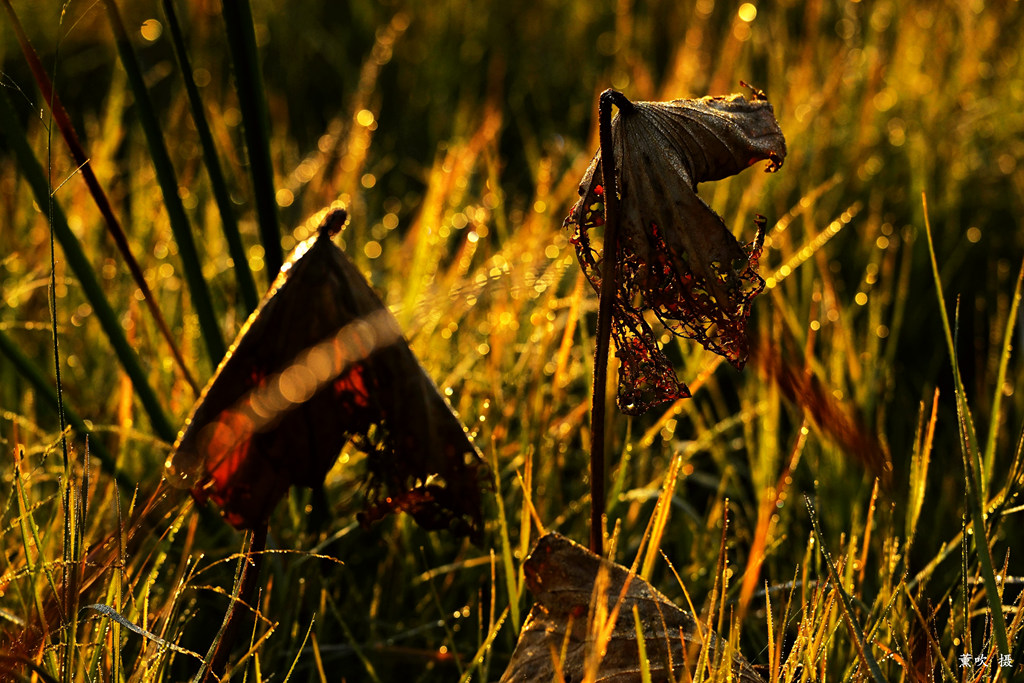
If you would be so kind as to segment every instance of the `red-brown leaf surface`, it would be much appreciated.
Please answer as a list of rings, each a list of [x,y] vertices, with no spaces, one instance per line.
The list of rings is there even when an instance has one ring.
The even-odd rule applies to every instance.
[[[330,239],[345,222],[345,211],[337,210],[328,215],[318,233],[295,250],[256,311],[250,317],[188,418],[167,462],[167,479],[176,485],[190,488],[198,501],[213,500],[231,525],[249,529],[265,521],[291,485],[315,486],[321,483],[349,439],[368,454],[368,510],[363,521],[372,521],[395,509],[410,513],[424,529],[444,528],[477,537],[482,527],[480,493],[484,462],[453,412],[411,352],[394,319],[354,265]]]
[[[659,346],[645,314],[651,311],[672,333],[695,340],[741,369],[750,350],[745,328],[751,301],[765,286],[757,271],[764,221],[757,220],[758,234],[750,244],[741,246],[719,216],[696,194],[697,183],[729,177],[762,160],[770,160],[769,170],[779,169],[786,154],[785,141],[770,104],[758,90],[749,102],[741,95],[662,102],[637,102],[620,109],[611,126],[616,161],[620,214],[616,298],[611,322],[620,362],[618,405],[625,414],[641,414],[653,406],[690,395]],[[596,154],[579,188],[581,197],[566,219],[582,267],[596,290],[601,290],[600,260],[591,242],[591,231],[604,224],[604,186],[601,153]]]
[[[594,620],[599,601],[610,613],[618,606],[617,616],[594,680],[603,683],[629,683],[642,681],[634,606],[639,614],[647,657],[647,666],[653,682],[687,680],[685,671],[693,671],[701,646],[701,637],[694,616],[676,606],[648,583],[622,566],[601,558],[556,532],[541,538],[524,565],[526,580],[535,600],[509,664],[500,683],[565,680],[583,681],[588,660],[599,647]],[[736,654],[728,659],[735,680],[744,683],[761,683],[761,679],[745,659]],[[712,661],[719,660],[716,651],[723,646],[720,640],[705,631],[705,637],[711,639]]]

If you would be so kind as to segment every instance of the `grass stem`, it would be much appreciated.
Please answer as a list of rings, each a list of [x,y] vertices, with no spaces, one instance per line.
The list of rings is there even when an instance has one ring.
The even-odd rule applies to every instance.
[[[263,562],[263,553],[266,548],[268,524],[264,523],[252,531],[251,543],[245,557],[241,561],[243,565],[237,593],[230,605],[217,640],[214,644],[201,680],[205,683],[219,679],[226,666],[228,657],[244,618],[244,605],[251,605],[254,592],[257,585]]]
[[[233,65],[253,188],[255,205],[264,254],[264,259],[269,284],[273,282],[283,262],[283,252],[278,224],[272,165],[269,146],[269,131],[263,82],[260,71],[251,6],[248,0],[225,0],[222,4],[226,32]]]
[[[181,27],[172,0],[163,0],[162,5],[192,114],[215,201],[222,221],[223,229],[244,309],[243,319],[257,307],[259,298],[242,241],[223,170],[221,166],[202,100],[194,78]]]
[[[104,0],[119,56],[127,75],[163,199],[171,229],[178,249],[183,271],[194,310],[198,318],[200,331],[212,366],[216,367],[227,350],[214,309],[209,287],[203,275],[200,257],[193,234],[179,191],[179,182],[162,133],[157,114],[123,20],[114,0]]]

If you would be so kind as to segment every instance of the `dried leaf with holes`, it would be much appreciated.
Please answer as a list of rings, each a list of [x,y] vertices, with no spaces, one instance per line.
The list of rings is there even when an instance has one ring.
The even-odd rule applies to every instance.
[[[769,160],[768,172],[780,168],[786,153],[785,140],[764,93],[755,90],[750,101],[739,95],[658,102],[630,102],[624,98],[612,125],[619,203],[619,230],[615,303],[612,315],[612,331],[620,361],[618,404],[623,413],[639,415],[655,405],[690,395],[658,343],[645,313],[650,311],[675,335],[693,339],[741,369],[750,349],[745,328],[751,301],[763,288],[765,282],[757,275],[757,261],[761,250],[765,220],[757,216],[757,237],[742,247],[717,214],[696,193],[696,184],[731,176],[761,160]],[[604,224],[604,184],[600,150],[580,183],[580,199],[566,218],[581,266],[595,289],[601,289],[600,259],[591,241],[591,231]]]
[[[542,537],[523,565],[527,582],[535,600],[501,683],[562,680],[582,681],[600,651],[604,651],[591,680],[621,683],[642,681],[635,610],[639,617],[651,681],[689,680],[687,672],[693,672],[702,648],[702,628],[690,613],[683,611],[645,581],[622,566],[601,558],[556,532]],[[747,661],[738,654],[729,654],[727,644],[704,630],[710,656],[706,659],[711,667],[731,671],[732,679],[744,683],[761,683],[761,679]]]
[[[395,320],[353,264],[331,240],[347,219],[344,209],[329,213],[314,236],[295,250],[203,392],[167,460],[167,479],[177,486],[189,487],[198,501],[214,500],[229,523],[239,528],[252,528],[265,521],[291,485],[319,486],[348,439],[367,453],[368,509],[361,517],[367,524],[396,509],[408,513],[425,529],[446,529],[478,539],[482,526],[480,489],[485,469],[484,461],[453,412],[411,352]]]

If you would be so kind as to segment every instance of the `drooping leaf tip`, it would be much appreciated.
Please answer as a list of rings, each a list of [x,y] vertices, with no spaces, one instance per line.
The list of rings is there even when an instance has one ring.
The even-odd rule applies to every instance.
[[[333,209],[325,218],[320,225],[319,234],[328,238],[332,238],[340,232],[347,220],[347,211],[343,208]]]

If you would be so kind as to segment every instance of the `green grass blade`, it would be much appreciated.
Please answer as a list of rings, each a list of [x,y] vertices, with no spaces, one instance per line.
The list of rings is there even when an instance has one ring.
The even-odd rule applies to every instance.
[[[919,415],[918,432],[914,442],[915,446],[911,456],[910,470],[908,482],[907,511],[904,530],[908,552],[913,543],[917,532],[919,519],[925,497],[938,405],[938,391],[936,390],[929,418],[925,420],[925,407],[922,401]]]
[[[57,405],[57,394],[51,382],[31,359],[24,354],[19,347],[7,334],[0,330],[0,353],[4,354],[44,401],[55,409]],[[137,485],[117,466],[114,456],[94,437],[88,440],[90,450],[111,474],[121,489],[130,494]],[[71,426],[82,438],[92,434],[80,416],[71,408],[64,404],[64,415]]]
[[[928,212],[926,197],[922,194],[923,213],[930,258],[938,302],[952,367],[954,379],[961,444],[967,488],[967,504],[970,513],[974,542],[989,604],[993,632],[1001,654],[1009,654],[1010,650],[1002,604],[995,577],[985,521],[984,508],[984,492],[981,486],[982,478],[978,442],[960,373],[953,333],[944,300],[943,289],[935,252]]]
[[[136,354],[126,338],[119,319],[108,302],[90,261],[68,224],[60,205],[53,202],[50,218],[55,237],[61,244],[64,255],[112,346],[122,367],[129,377],[155,432],[164,441],[173,441],[176,433],[163,411],[163,407],[149,383]],[[28,144],[6,93],[0,99],[0,133],[15,151],[20,171],[28,182],[39,206],[47,206],[49,199],[48,183],[41,167]]]
[[[111,586],[113,606],[119,613],[122,609],[123,591],[126,575],[125,569],[126,561],[124,527],[120,500],[120,496],[114,495],[114,505],[116,510],[118,551],[116,568],[111,577]],[[111,641],[114,645],[111,649],[111,663],[110,672],[116,681],[126,677],[123,673],[123,664],[121,656],[122,643],[120,625],[114,622]]]
[[[26,553],[26,566],[33,579],[33,584],[30,591],[40,623],[46,623],[46,612],[43,599],[44,592],[36,589],[35,583],[40,572],[44,575],[52,596],[58,594],[57,585],[50,567],[43,554],[46,546],[42,543],[38,524],[24,484],[24,475],[21,469],[22,456],[15,455],[14,482],[18,526],[22,548],[36,548],[36,553]],[[52,669],[57,670],[57,660],[55,651],[51,648],[46,653],[46,657]]]
[[[248,263],[226,182],[200,95],[194,79],[181,28],[172,0],[162,0],[162,5],[169,29],[173,47],[184,82],[187,96],[196,128],[212,190],[222,221],[224,233],[244,307],[243,319],[257,307],[259,299],[253,275]]]
[[[465,672],[459,680],[459,683],[468,683],[471,679],[475,668],[482,663],[488,652],[495,638],[500,631],[506,620],[509,614],[509,606],[506,607],[498,618],[474,656],[467,666]]]
[[[198,317],[201,332],[211,363],[215,367],[226,352],[226,348],[214,310],[208,286],[202,274],[201,264],[193,235],[179,194],[177,177],[161,132],[157,116],[147,91],[141,71],[119,12],[114,0],[104,0],[120,58],[128,77],[163,197],[171,228],[178,247],[193,307]]]
[[[53,365],[55,381],[56,409],[60,430],[60,440],[63,462],[63,474],[66,486],[70,479],[70,464],[67,441],[65,411],[64,409],[57,319],[56,276],[56,240],[51,221],[51,228],[48,233],[48,242],[50,262],[49,275],[49,284],[47,293],[53,356]],[[52,194],[45,205],[48,215],[54,211]]]
[[[503,500],[497,454],[492,447],[491,452],[490,464],[494,477],[494,496],[497,508],[497,515],[501,545],[501,561],[511,613],[513,629],[518,632],[520,625],[520,613],[519,602],[521,598],[521,586],[517,588],[517,580],[518,574],[513,561],[513,554]]]
[[[79,532],[82,523],[79,492],[73,476],[66,476],[62,483],[64,516],[62,554],[62,587],[63,607],[66,611],[62,620],[64,634],[61,671],[62,680],[69,683],[74,679],[77,667],[76,662],[77,647],[80,562],[81,537]],[[62,443],[66,446],[66,436],[62,434]],[[65,466],[65,473],[69,471],[69,466]],[[57,389],[59,396],[60,390],[59,383]]]
[[[1001,415],[1003,392],[1008,364],[1011,353],[1013,334],[1016,328],[1016,323],[1021,297],[1022,282],[1024,282],[1024,261],[1022,261],[1018,276],[1010,309],[1006,319],[998,369],[993,391],[992,405],[987,437],[983,457],[984,469],[989,479],[993,476],[993,464]],[[991,485],[991,481],[985,480],[986,487]]]
[[[643,623],[639,614],[638,605],[634,604],[632,608],[636,640],[638,651],[638,660],[640,668],[641,683],[651,683],[650,663],[647,656],[646,650],[646,646],[643,633],[644,633]]]
[[[299,659],[312,631],[315,621],[315,617],[310,620],[309,625],[296,653],[295,657],[289,669],[284,678],[284,683],[290,680],[290,678],[296,667]]]
[[[885,683],[886,680],[868,645],[861,624],[855,619],[853,600],[843,587],[842,580],[827,548],[820,530],[816,512],[809,497],[805,495],[804,498],[812,525],[813,531],[822,555],[826,562],[829,573],[839,595],[844,617],[862,663],[865,665],[875,683]]]
[[[225,0],[222,4],[226,33],[233,64],[253,186],[254,198],[269,283],[273,282],[283,262],[283,253],[277,215],[277,209],[269,142],[269,129],[266,102],[259,62],[250,3],[246,0]]]
[[[48,302],[55,383],[56,409],[60,430],[60,442],[63,464],[63,475],[59,480],[63,488],[62,505],[64,512],[64,532],[62,548],[62,589],[63,605],[67,611],[62,619],[64,635],[61,652],[60,678],[66,683],[71,683],[75,669],[75,656],[77,648],[77,617],[79,564],[81,513],[79,496],[75,487],[66,429],[66,418],[63,394],[57,318],[56,241],[51,222],[48,238],[50,265],[49,271]],[[54,211],[52,194],[46,205],[48,215]]]

